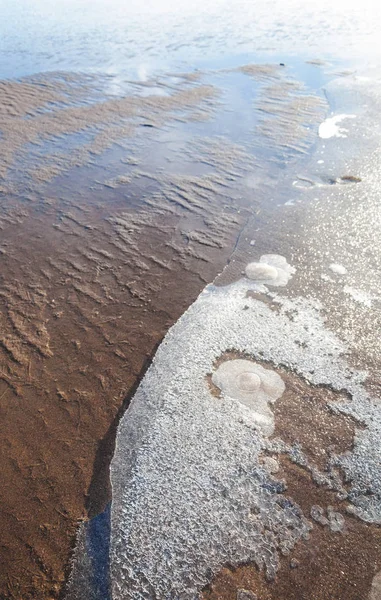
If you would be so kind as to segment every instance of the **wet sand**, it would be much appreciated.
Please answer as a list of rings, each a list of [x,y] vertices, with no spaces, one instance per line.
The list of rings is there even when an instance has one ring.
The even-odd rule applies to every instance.
[[[66,575],[79,521],[100,513],[110,499],[108,468],[112,453],[117,423],[163,335],[205,285],[226,263],[246,216],[233,204],[220,212],[225,188],[207,178],[178,179],[170,199],[165,197],[159,184],[143,174],[133,186],[128,177],[119,177],[115,185],[101,186],[97,194],[86,189],[74,194],[71,176],[61,182],[70,192],[66,198],[53,195],[60,186],[56,181],[50,193],[40,190],[41,181],[55,176],[60,171],[82,163],[66,153],[50,167],[51,158],[40,161],[39,176],[30,182],[24,195],[10,193],[10,188],[26,184],[8,173],[17,152],[34,140],[91,128],[102,113],[102,124],[108,128],[103,137],[107,145],[130,132],[125,126],[110,130],[110,112],[131,116],[131,101],[137,109],[136,99],[84,108],[58,109],[59,117],[38,113],[48,103],[61,101],[54,78],[51,85],[12,83],[3,85],[2,141],[8,151],[2,157],[4,183],[1,220],[1,282],[0,395],[3,426],[1,430],[1,541],[0,594],[1,598],[59,598]],[[154,98],[138,102],[138,110],[155,102],[162,114],[163,100]],[[204,96],[197,86],[194,99],[190,100],[192,109]],[[99,130],[90,153],[100,153]],[[173,107],[184,115],[183,103],[173,100]],[[69,85],[67,76],[63,86]]]
[[[110,498],[107,473],[118,418],[168,327],[175,322],[203,287],[228,260],[245,216],[231,209],[224,214],[230,228],[222,227],[209,206],[203,206],[202,219],[208,218],[209,227],[197,228],[199,217],[187,209],[162,202],[157,208],[131,210],[124,201],[108,203],[104,193],[105,206],[90,209],[77,204],[72,210],[58,215],[55,206],[41,210],[27,203],[21,216],[12,208],[12,221],[5,224],[3,219],[1,269],[1,409],[4,426],[1,432],[1,465],[3,485],[1,491],[2,562],[0,596],[13,598],[47,597],[58,597],[65,574],[78,520],[100,513]],[[219,243],[208,243],[208,230]],[[189,232],[187,237],[180,232],[183,228]]]

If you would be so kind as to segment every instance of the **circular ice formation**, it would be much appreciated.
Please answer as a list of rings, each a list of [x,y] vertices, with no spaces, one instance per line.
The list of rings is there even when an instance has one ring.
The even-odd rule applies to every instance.
[[[244,372],[238,376],[237,384],[240,390],[244,392],[255,392],[259,390],[261,384],[261,380],[259,376],[252,372]]]
[[[277,279],[278,275],[278,272],[276,268],[270,265],[257,262],[252,263],[248,264],[245,271],[247,275],[250,279],[261,281],[265,280],[269,280],[273,281]]]
[[[243,359],[235,359],[224,362],[220,365],[212,376],[213,383],[222,391],[224,395],[237,400],[249,408],[252,409],[255,423],[260,427],[264,435],[268,436],[272,434],[274,429],[274,417],[269,405],[275,402],[284,392],[285,386],[281,377],[274,371],[267,369],[252,361]]]
[[[284,286],[295,272],[295,268],[288,264],[286,258],[280,255],[272,254],[261,255],[259,262],[252,262],[247,265],[245,270],[246,276],[250,279],[264,284],[276,286]]]

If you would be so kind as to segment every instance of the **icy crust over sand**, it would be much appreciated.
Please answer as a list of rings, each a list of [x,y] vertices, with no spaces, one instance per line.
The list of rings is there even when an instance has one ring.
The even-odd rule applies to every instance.
[[[312,384],[327,384],[338,390],[348,390],[348,402],[332,405],[333,409],[351,415],[367,426],[357,434],[353,453],[333,458],[333,468],[340,467],[344,471],[349,493],[334,474],[315,473],[315,478],[337,490],[351,502],[351,510],[369,522],[381,523],[381,487],[380,460],[381,408],[368,397],[362,385],[367,373],[353,372],[342,357],[348,350],[336,336],[325,328],[318,304],[300,298],[292,300],[274,296],[280,310],[274,311],[265,303],[247,296],[247,292],[262,288],[245,279],[226,288],[208,287],[168,333],[120,425],[111,470],[113,494],[111,521],[110,563],[113,599],[197,599],[203,587],[222,566],[254,562],[272,578],[278,567],[280,554],[290,552],[297,540],[307,535],[310,525],[297,505],[284,494],[286,485],[260,463],[259,454],[270,443],[257,425],[254,408],[227,394],[217,399],[211,392],[207,378],[216,371],[216,359],[232,348],[294,370]],[[258,388],[258,381],[251,375],[243,387]],[[298,449],[291,449],[296,460],[305,461]],[[222,387],[226,384],[215,374]]]
[[[247,265],[245,269],[245,273],[248,278],[259,283],[259,282],[265,285],[278,286],[285,286],[295,272],[295,268],[288,264],[287,259],[280,255],[272,254],[261,255],[259,262],[252,262]]]
[[[272,435],[274,428],[274,418],[273,413],[269,405],[275,402],[282,394],[285,388],[283,381],[277,373],[248,360],[237,359],[223,362],[212,376],[212,380],[215,385],[220,388],[224,395],[237,400],[254,411],[252,415],[259,428],[264,435]]]
[[[319,129],[319,137],[324,139],[328,139],[332,137],[347,137],[348,129],[338,126],[343,120],[355,118],[355,115],[345,114],[341,114],[326,119],[325,121],[320,124]]]

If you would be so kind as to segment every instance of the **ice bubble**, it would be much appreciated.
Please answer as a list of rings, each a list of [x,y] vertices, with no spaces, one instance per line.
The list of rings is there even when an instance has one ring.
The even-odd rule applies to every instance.
[[[246,275],[249,279],[269,285],[278,286],[284,286],[295,272],[295,268],[288,264],[286,258],[280,255],[272,254],[261,255],[259,262],[248,263],[245,270]]]
[[[242,359],[236,359],[223,362],[212,376],[213,383],[222,391],[224,395],[237,400],[252,410],[255,423],[259,426],[265,436],[272,435],[274,428],[274,419],[273,414],[269,406],[273,403],[283,394],[285,387],[283,380],[276,372],[265,368],[253,361]]]
[[[244,372],[238,376],[238,386],[241,391],[246,392],[256,391],[259,390],[261,383],[261,379],[257,374],[250,372]]]
[[[245,271],[247,275],[250,279],[261,281],[265,280],[269,280],[273,281],[277,279],[278,275],[278,272],[276,268],[270,265],[265,264],[257,262],[253,262],[248,264]]]
[[[278,461],[274,458],[269,456],[267,456],[262,460],[263,465],[268,472],[272,474],[278,473],[280,468],[279,465]]]
[[[335,263],[333,263],[329,265],[329,269],[333,272],[340,275],[345,275],[347,272],[347,270],[343,265]]]

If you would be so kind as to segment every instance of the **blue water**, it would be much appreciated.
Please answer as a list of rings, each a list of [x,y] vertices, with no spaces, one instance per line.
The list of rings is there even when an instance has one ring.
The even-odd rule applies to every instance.
[[[48,0],[0,0],[0,78],[12,78],[48,71],[65,71],[96,72],[118,77],[145,80],[154,74],[171,70],[190,69],[234,56],[254,53],[267,56],[284,55],[302,58],[344,59],[354,63],[379,61],[381,52],[378,41],[378,33],[381,23],[381,8],[376,0],[366,0],[362,3],[323,0],[319,3],[308,0],[274,0],[270,3],[265,0],[238,0],[233,3],[226,0],[212,0],[205,2],[198,0],[148,0],[144,2],[120,0],[57,0],[53,3]]]

